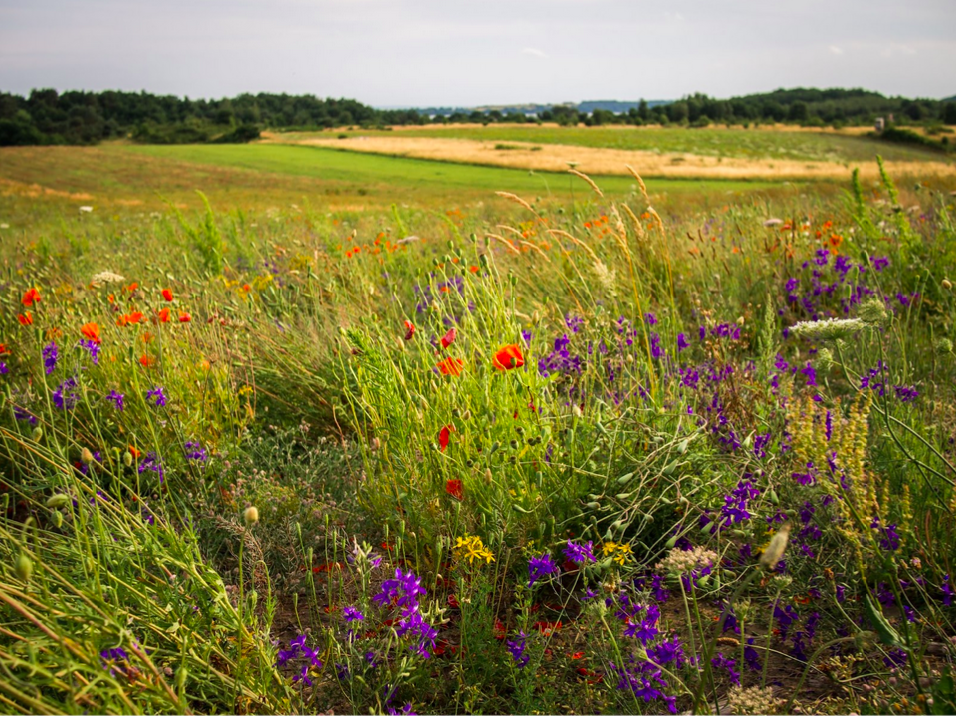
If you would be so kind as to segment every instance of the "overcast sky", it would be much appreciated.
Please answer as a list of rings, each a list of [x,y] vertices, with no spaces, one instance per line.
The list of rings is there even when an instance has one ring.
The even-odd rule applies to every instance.
[[[442,0],[0,0],[0,90],[24,94],[34,87],[99,90],[117,89],[214,98],[258,91],[300,93],[352,98],[377,106],[461,106],[598,99],[669,99],[697,91],[720,97],[798,86],[867,88],[885,93],[942,98],[956,94],[956,0]]]

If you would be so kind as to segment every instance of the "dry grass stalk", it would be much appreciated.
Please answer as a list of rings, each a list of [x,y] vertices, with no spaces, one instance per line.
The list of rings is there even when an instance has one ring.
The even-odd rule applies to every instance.
[[[582,172],[572,168],[567,171],[572,174],[580,178],[586,182],[601,198],[604,198],[604,194],[595,182],[588,176]]]
[[[503,237],[496,234],[488,233],[487,236],[497,240],[504,244],[508,249],[516,254],[520,255],[520,251],[512,245],[512,243]]]
[[[639,188],[646,202],[649,204],[650,202],[644,181],[642,179],[635,169],[629,165],[624,165],[629,172],[636,180],[638,183]]]
[[[641,242],[646,241],[646,234],[642,223],[626,203],[621,205],[629,217],[635,230],[636,238]]]
[[[559,236],[567,239],[586,250],[594,262],[599,260],[596,254],[590,247],[579,239],[571,234],[562,230],[549,229],[548,233],[555,236]]]

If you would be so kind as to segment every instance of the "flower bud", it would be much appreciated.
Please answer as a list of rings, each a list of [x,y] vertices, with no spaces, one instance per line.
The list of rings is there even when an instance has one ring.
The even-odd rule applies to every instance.
[[[48,508],[55,509],[65,506],[70,502],[70,495],[59,493],[51,496],[45,503]]]
[[[243,517],[244,521],[247,527],[251,527],[259,521],[259,514],[258,509],[254,506],[249,506],[244,510]]]
[[[951,290],[952,288],[952,284],[949,280],[944,278],[941,283],[942,288],[946,290]]]
[[[131,453],[127,451],[123,453],[123,462],[126,467],[131,467],[133,459]]]
[[[43,436],[43,432],[42,427],[38,426],[33,431],[32,437],[35,442],[39,442]]]
[[[93,454],[88,448],[84,447],[81,451],[80,456],[81,461],[85,464],[89,464],[93,462],[94,458]]]
[[[28,583],[33,573],[33,565],[32,561],[26,553],[21,552],[18,556],[15,565],[15,571],[20,580]]]

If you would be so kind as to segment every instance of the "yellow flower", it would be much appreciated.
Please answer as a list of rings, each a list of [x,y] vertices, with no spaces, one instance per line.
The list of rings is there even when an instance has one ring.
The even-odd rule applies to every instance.
[[[481,560],[483,559],[489,564],[495,560],[493,554],[484,546],[480,537],[472,535],[464,538],[457,538],[455,548],[459,559],[466,558],[471,565],[475,559]]]
[[[624,564],[631,552],[630,544],[620,543],[609,541],[602,544],[602,549],[604,556],[613,555],[613,561],[620,565]]]

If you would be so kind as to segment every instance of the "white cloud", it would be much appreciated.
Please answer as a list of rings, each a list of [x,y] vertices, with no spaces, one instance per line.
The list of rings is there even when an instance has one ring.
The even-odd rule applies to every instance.
[[[830,44],[829,49],[832,53],[836,55],[840,55],[844,54],[844,53],[843,49],[835,45],[831,45]]]
[[[548,56],[545,52],[539,49],[535,48],[523,48],[521,52],[522,54],[542,58],[547,58]]]

